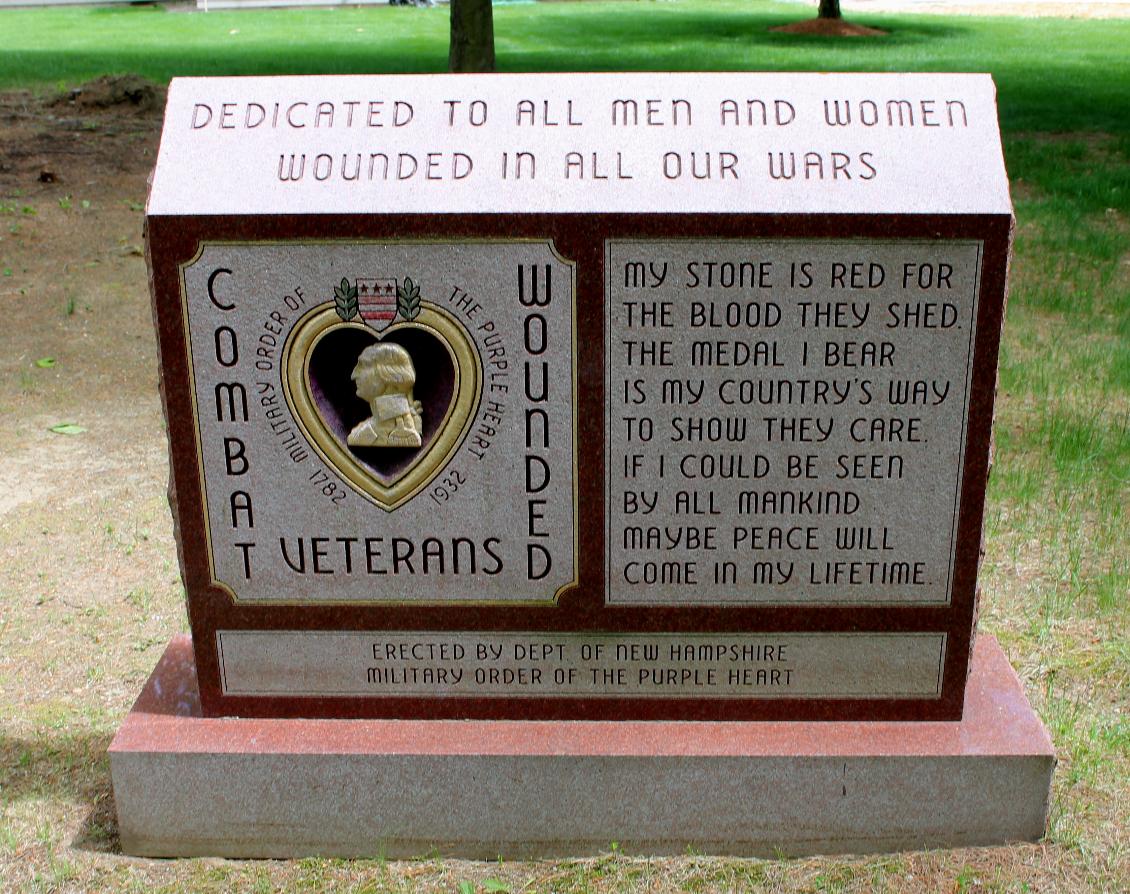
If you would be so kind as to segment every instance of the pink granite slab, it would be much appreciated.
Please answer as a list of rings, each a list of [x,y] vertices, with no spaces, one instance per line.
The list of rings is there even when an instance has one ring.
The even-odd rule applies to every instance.
[[[152,855],[286,856],[444,853],[487,858],[600,852],[613,840],[638,853],[672,853],[692,846],[705,852],[741,854],[863,852],[1037,839],[1044,832],[1054,749],[998,643],[988,636],[978,638],[961,722],[765,722],[449,721],[202,718],[189,638],[174,638],[109,748],[124,852]]]

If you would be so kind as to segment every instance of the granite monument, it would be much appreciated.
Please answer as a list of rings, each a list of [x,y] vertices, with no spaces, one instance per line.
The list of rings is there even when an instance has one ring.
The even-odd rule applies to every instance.
[[[172,460],[171,491],[192,631],[191,656],[201,715],[311,724],[336,717],[387,732],[386,719],[414,720],[421,755],[445,737],[436,719],[483,722],[471,738],[494,757],[524,755],[599,720],[630,724],[653,769],[662,766],[661,729],[640,722],[697,721],[679,748],[725,774],[718,721],[777,721],[747,735],[790,738],[774,729],[821,720],[817,753],[837,755],[862,739],[859,723],[919,721],[963,722],[971,672],[998,352],[1013,222],[991,78],[972,74],[745,74],[725,73],[176,79],[172,83],[145,222]],[[686,839],[742,852],[804,837],[731,831],[690,822]],[[814,841],[894,843],[899,835],[865,809],[851,814],[857,837],[820,820]],[[629,727],[564,746],[561,786]],[[543,832],[483,831],[492,841],[557,840],[564,851],[587,847],[549,819]],[[423,821],[400,845],[459,838]],[[538,732],[489,725],[496,720],[581,722]],[[1024,773],[1049,767],[1040,744]],[[1032,836],[1039,805],[1024,814],[1022,835]],[[959,842],[962,834],[924,834],[923,842]],[[651,829],[635,841],[682,840]],[[848,774],[839,757],[818,773]],[[985,679],[1015,679],[995,664]]]

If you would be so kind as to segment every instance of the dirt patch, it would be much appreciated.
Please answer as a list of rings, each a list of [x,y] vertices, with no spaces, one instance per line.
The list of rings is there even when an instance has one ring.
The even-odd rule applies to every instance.
[[[887,31],[853,23],[840,19],[815,18],[800,22],[768,29],[775,32],[828,37],[872,37],[888,35]]]
[[[131,110],[141,113],[164,109],[166,89],[135,75],[121,76],[104,76],[77,87],[55,100],[53,107],[69,107],[83,110],[115,108],[118,112]]]
[[[110,796],[105,746],[170,634],[186,626],[168,509],[164,497],[167,447],[157,388],[155,346],[147,295],[142,230],[146,180],[156,152],[161,103],[152,92],[125,84],[57,98],[22,92],[0,94],[0,716],[0,890],[97,888],[104,871],[81,847],[94,838],[112,843],[115,831],[103,808]],[[79,103],[78,96],[104,95],[97,103]]]
[[[138,78],[102,79],[58,96],[43,99],[27,91],[0,94],[0,202],[22,209],[28,202],[10,202],[14,199],[62,198],[80,188],[114,188],[109,177],[147,172],[153,161],[164,102],[164,89]],[[24,217],[22,229],[39,230]],[[46,169],[52,175],[44,181],[40,176]],[[0,292],[12,283],[0,282]]]

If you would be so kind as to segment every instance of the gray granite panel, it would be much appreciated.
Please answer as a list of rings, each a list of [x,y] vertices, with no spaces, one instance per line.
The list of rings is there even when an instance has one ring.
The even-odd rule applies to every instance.
[[[614,241],[607,246],[607,586],[609,603],[720,604],[945,603],[950,600],[965,446],[981,261],[979,242],[809,240],[672,242]]]
[[[740,634],[573,634],[456,632],[446,633],[275,631],[229,631],[217,632],[223,692],[228,695],[407,696],[497,695],[509,698],[552,696],[743,698],[852,697],[885,698],[934,697],[940,694],[946,635],[930,633]]]

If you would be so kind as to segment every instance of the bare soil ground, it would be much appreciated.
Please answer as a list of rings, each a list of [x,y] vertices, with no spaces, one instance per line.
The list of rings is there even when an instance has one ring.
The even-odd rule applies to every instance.
[[[0,95],[0,890],[470,890],[615,891],[716,890],[1114,891],[1128,882],[1125,777],[1064,762],[1049,843],[869,859],[776,861],[719,860],[691,856],[649,861],[615,855],[587,861],[475,864],[453,861],[152,861],[123,857],[118,850],[106,747],[171,635],[187,628],[165,489],[168,466],[141,236],[147,178],[156,152],[161,97],[102,84],[62,103],[24,93]],[[995,595],[985,614],[996,631],[1022,626],[1024,615],[1008,602],[1023,597],[1025,572],[991,543],[999,571],[989,587]],[[1042,675],[1066,635],[1071,643],[1100,643],[1086,630],[1079,635],[1056,632],[1045,647],[1012,656],[1024,678]],[[1119,701],[1118,686],[1105,694],[1091,689],[1078,697]],[[1039,564],[1039,544],[1013,546]],[[1101,643],[1074,653],[1105,655]]]
[[[773,27],[768,30],[776,32],[834,37],[868,37],[881,36],[888,33],[883,30],[857,24],[841,19],[812,18],[808,20],[783,26]]]
[[[0,712],[0,762],[7,835],[24,845],[7,854],[0,846],[0,889],[49,870],[56,842],[111,847],[114,835],[108,781],[103,754],[111,727],[106,721],[127,709],[170,633],[185,626],[164,491],[167,459],[159,400],[141,233],[145,182],[156,150],[159,114],[125,102],[102,109],[83,103],[48,104],[28,94],[0,95],[0,438]],[[41,828],[30,850],[15,830],[25,821]],[[130,642],[111,643],[121,615],[129,616]],[[50,431],[64,422],[86,430],[71,436]]]

